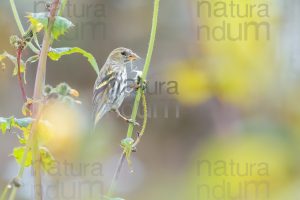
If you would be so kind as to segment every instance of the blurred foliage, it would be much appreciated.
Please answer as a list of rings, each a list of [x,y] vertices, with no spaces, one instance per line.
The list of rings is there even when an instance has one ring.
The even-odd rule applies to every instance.
[[[278,26],[276,9],[277,10],[276,4],[268,4],[266,9],[257,8],[268,1],[253,2],[238,0],[240,1],[214,1],[193,1],[198,14],[196,25],[199,30],[202,26],[202,30],[197,32],[200,56],[177,63],[171,64],[170,69],[174,70],[174,74],[168,74],[167,77],[179,81],[180,95],[177,96],[181,102],[194,104],[198,102],[199,104],[207,100],[209,96],[218,96],[222,100],[242,106],[248,106],[252,104],[269,89],[278,77],[279,69],[275,60],[275,44],[278,32],[272,31]],[[258,12],[263,10],[267,17],[261,17]],[[242,15],[248,15],[241,17],[237,17],[237,11]],[[235,40],[230,37],[238,37],[240,34],[240,39]],[[248,24],[254,23],[254,27],[247,27]],[[250,10],[250,5],[257,5]],[[259,23],[266,23],[266,26],[259,26],[264,24]],[[236,5],[231,9],[232,4]],[[219,17],[223,15],[228,17]]]
[[[189,199],[193,199],[197,194],[199,199],[230,199],[234,198],[241,199],[274,199],[286,190],[287,185],[295,180],[295,176],[299,176],[297,153],[296,143],[286,135],[260,132],[261,133],[247,133],[233,138],[224,138],[222,139],[214,138],[206,143],[195,155],[193,163],[190,172],[190,180],[187,187]]]

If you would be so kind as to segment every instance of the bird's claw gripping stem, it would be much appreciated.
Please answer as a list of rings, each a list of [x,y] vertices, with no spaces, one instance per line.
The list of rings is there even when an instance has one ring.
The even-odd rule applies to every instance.
[[[147,86],[147,81],[146,80],[142,80],[142,77],[141,76],[137,76],[137,80],[135,89],[138,90],[140,87],[144,92],[146,90]]]
[[[112,109],[112,111],[116,112],[119,117],[120,117],[128,123],[131,123],[136,126],[140,126],[140,124],[132,119],[129,119],[122,115],[118,109]]]
[[[129,123],[131,123],[135,126],[140,126],[138,127],[142,126],[137,122],[132,119],[127,119],[125,120]]]

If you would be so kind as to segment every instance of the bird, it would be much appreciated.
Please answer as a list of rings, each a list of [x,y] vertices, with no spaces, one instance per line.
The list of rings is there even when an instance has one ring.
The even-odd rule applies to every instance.
[[[126,121],[135,125],[140,125],[137,123],[130,119],[128,119],[120,113],[119,108],[127,95],[126,90],[128,87],[127,83],[128,76],[127,78],[126,64],[140,59],[140,57],[130,49],[122,47],[120,47],[113,50],[109,55],[105,63],[101,69],[97,78],[94,85],[93,92],[93,117],[94,129],[97,124],[104,115],[109,112],[112,111],[116,112],[118,116],[119,116]]]

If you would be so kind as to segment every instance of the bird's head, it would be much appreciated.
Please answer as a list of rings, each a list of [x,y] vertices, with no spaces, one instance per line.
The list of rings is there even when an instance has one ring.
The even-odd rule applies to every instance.
[[[108,60],[122,63],[126,64],[126,63],[134,61],[138,59],[140,59],[140,57],[135,53],[131,50],[123,47],[121,47],[114,49],[110,54]]]

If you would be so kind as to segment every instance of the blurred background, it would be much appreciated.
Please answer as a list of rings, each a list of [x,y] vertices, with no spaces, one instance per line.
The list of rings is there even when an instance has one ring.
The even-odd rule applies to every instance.
[[[300,116],[299,102],[300,64],[299,50],[300,34],[299,16],[300,2],[296,0],[208,0],[161,0],[157,38],[148,78],[147,98],[149,109],[147,130],[136,152],[132,154],[133,174],[125,162],[116,190],[116,196],[132,200],[151,200],[155,199],[174,200],[208,200],[212,199],[225,200],[229,199],[242,200],[268,199],[277,200],[296,200],[300,198],[299,146]],[[90,135],[85,131],[90,119],[92,91],[96,75],[85,58],[75,54],[63,58],[58,62],[48,61],[46,83],[54,86],[63,81],[79,91],[81,104],[72,109],[62,104],[48,108],[44,117],[55,126],[56,131],[44,133],[46,138],[43,143],[51,152],[56,159],[59,167],[58,173],[43,176],[44,199],[97,199],[107,191],[121,152],[120,141],[126,136],[127,124],[112,113],[106,115],[97,128],[97,134]],[[101,67],[109,54],[116,47],[123,46],[132,49],[145,59],[151,26],[153,2],[148,0],[73,0],[67,7],[64,13],[76,26],[52,45],[56,47],[80,47],[92,53]],[[13,66],[8,62],[6,68],[0,71],[0,116],[7,117],[11,116],[22,117],[21,109],[23,104],[16,77],[12,76]],[[17,129],[0,137],[0,189],[4,188],[6,183],[16,175],[18,166],[11,154],[14,147],[18,146]],[[9,43],[9,36],[15,34],[19,35],[8,0],[1,0],[0,5],[0,53],[6,51],[14,55],[14,50]],[[29,0],[25,1],[15,0],[20,16],[24,16],[29,12],[45,12],[45,2]],[[18,199],[22,200],[33,199],[33,179],[30,169],[27,169],[23,180],[24,185],[18,193]],[[27,93],[32,95],[37,64],[29,64],[27,68]],[[130,116],[134,96],[130,96],[122,106],[121,113]],[[32,56],[30,49],[23,53],[25,58]],[[143,60],[135,64],[142,70]],[[28,27],[27,19],[23,18],[23,26]],[[138,119],[142,121],[142,108]]]

